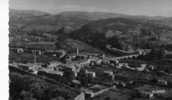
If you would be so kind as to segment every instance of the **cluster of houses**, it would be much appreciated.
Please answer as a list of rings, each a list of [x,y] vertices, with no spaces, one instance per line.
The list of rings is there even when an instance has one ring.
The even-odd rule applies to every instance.
[[[44,64],[42,63],[38,64],[12,64],[12,66],[14,66],[24,69],[22,70],[27,70],[32,73],[36,75],[40,75],[41,74],[46,73],[46,75],[50,74],[56,76],[54,77],[58,76],[58,78],[67,79],[66,81],[71,84],[75,84],[73,85],[77,87],[83,86],[88,87],[93,86],[97,84],[109,87],[127,87],[127,85],[131,85],[134,84],[134,81],[127,82],[121,81],[116,80],[116,71],[114,70],[118,69],[120,70],[125,69],[134,71],[145,72],[143,71],[149,72],[155,70],[154,66],[152,65],[145,64],[141,64],[137,67],[133,67],[131,66],[127,63],[121,63],[120,60],[127,59],[131,59],[136,58],[142,55],[146,55],[146,53],[142,50],[136,54],[131,54],[126,56],[116,57],[110,57],[106,56],[103,54],[95,54],[97,53],[91,54],[79,54],[79,52],[78,51],[76,55],[67,55],[65,51],[61,50],[44,50],[39,49],[37,50],[39,54],[50,54],[55,55],[53,54],[61,53],[60,54],[59,58],[65,62],[52,62]],[[165,93],[165,91],[163,90],[153,90],[150,92],[144,92],[146,91],[141,92],[142,94],[149,95],[150,98],[157,94]],[[100,90],[95,92],[94,91],[90,92],[87,88],[87,92],[85,89],[85,93],[90,94],[92,98],[96,95],[100,94],[104,91],[108,91],[109,88],[104,88]],[[34,50],[30,48],[11,48],[11,50],[13,50],[18,53],[27,52],[27,50]],[[159,83],[166,85],[168,85],[167,81],[162,80],[158,80]],[[77,99],[75,100],[79,100],[80,96],[75,98]]]
[[[46,50],[47,51],[44,53],[52,53],[61,52],[60,58],[65,60],[65,63],[55,63],[43,64],[41,65],[35,64],[31,67],[28,68],[34,72],[32,73],[36,74],[40,71],[45,71],[43,72],[51,73],[63,76],[63,72],[59,70],[59,68],[63,69],[67,68],[70,69],[73,74],[75,78],[78,77],[79,72],[80,74],[81,69],[84,69],[84,73],[94,79],[95,78],[99,77],[99,76],[103,77],[107,76],[110,77],[111,80],[114,80],[115,74],[112,70],[113,69],[119,69],[126,68],[130,70],[134,70],[141,71],[147,70],[147,65],[142,64],[140,67],[135,68],[131,67],[126,63],[120,63],[119,61],[122,59],[129,59],[134,57],[138,57],[140,55],[145,54],[141,52],[137,53],[139,54],[134,54],[126,56],[118,57],[108,57],[103,54],[95,54],[97,53],[92,54],[82,55],[77,52],[76,55],[66,55],[66,52],[62,51],[64,50],[58,51],[50,50]],[[111,69],[110,69],[102,71],[95,71],[91,69],[96,68],[95,66],[99,66],[100,67],[103,65],[111,66],[113,68]],[[24,52],[25,52],[25,49],[21,48],[17,48],[17,51]],[[45,51],[45,50],[39,50],[42,54],[42,51]],[[154,67],[151,67],[152,71]],[[26,50],[27,51],[28,47]],[[63,67],[58,67],[61,66]],[[11,49],[13,49],[12,47]],[[98,70],[97,68],[96,70]]]

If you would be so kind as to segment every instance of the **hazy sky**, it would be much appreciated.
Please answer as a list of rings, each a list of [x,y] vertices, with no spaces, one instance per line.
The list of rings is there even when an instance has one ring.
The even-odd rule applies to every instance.
[[[55,13],[63,11],[104,11],[118,13],[130,14],[139,15],[159,16],[172,16],[172,0],[10,0],[10,8],[21,9],[28,9],[46,11],[51,12],[55,12]]]

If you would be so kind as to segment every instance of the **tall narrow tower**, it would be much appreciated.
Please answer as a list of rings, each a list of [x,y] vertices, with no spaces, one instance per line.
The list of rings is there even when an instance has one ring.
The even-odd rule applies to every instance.
[[[78,57],[79,55],[79,49],[77,47],[76,54]]]

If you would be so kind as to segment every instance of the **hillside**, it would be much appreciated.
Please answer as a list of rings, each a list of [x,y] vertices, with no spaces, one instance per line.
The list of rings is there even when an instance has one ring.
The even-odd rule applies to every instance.
[[[62,44],[63,44],[66,38],[71,39],[73,44],[77,43],[77,44],[81,45],[76,47],[80,47],[84,42],[87,46],[89,44],[90,46],[97,47],[100,49],[105,48],[109,45],[119,49],[132,51],[138,48],[149,48],[153,46],[151,45],[164,43],[171,44],[172,42],[172,38],[170,24],[171,23],[170,18],[159,17],[135,16],[103,12],[77,12],[79,11],[62,12],[58,14],[50,14],[45,12],[35,11],[31,11],[15,10],[11,9],[9,14],[10,18],[9,23],[9,29],[10,33],[9,35],[10,39],[10,43],[13,42],[35,42],[42,41],[47,42],[51,41],[52,42],[56,42],[58,38],[64,37],[60,40],[64,40]],[[83,42],[79,44],[78,42]]]
[[[26,32],[36,30],[36,31],[47,32],[52,32],[56,31],[61,28],[64,27],[69,27],[74,30],[79,28],[83,25],[88,23],[89,21],[103,19],[115,17],[127,16],[122,14],[118,14],[99,12],[81,12],[77,11],[63,12],[56,14],[50,14],[45,12],[28,10],[18,10],[10,9],[9,16],[10,16],[9,25],[11,26],[10,28],[11,30],[15,29],[19,29]]]
[[[171,37],[172,28],[164,25],[162,24],[155,23],[154,21],[151,22],[143,20],[138,19],[122,18],[110,18],[108,19],[100,20],[91,22],[85,25],[80,29],[73,32],[71,36],[76,39],[78,39],[87,43],[95,46],[101,48],[106,48],[107,45],[110,45],[119,49],[128,50],[133,50],[139,48],[150,48],[155,45],[158,45],[164,43],[170,43],[172,40],[172,39],[168,39]]]
[[[63,12],[55,15],[43,12],[38,11],[22,10],[16,10],[10,9],[9,16],[10,33],[13,33],[17,31],[24,31],[25,33],[33,31],[46,32],[55,32],[59,29],[63,27],[69,27],[73,30],[80,28],[83,25],[89,22],[90,19],[91,21],[90,17],[86,17],[82,16],[82,13],[78,12],[74,15],[71,15],[70,12]]]
[[[17,30],[20,30],[28,32],[33,31],[49,32],[53,32],[63,27],[69,27],[73,30],[80,28],[81,26],[86,24],[90,22],[91,21],[103,19],[114,18],[122,17],[123,18],[129,18],[146,20],[148,19],[152,19],[151,17],[141,16],[133,16],[129,15],[112,13],[104,12],[83,12],[75,11],[63,12],[56,14],[50,14],[45,12],[28,10],[18,10],[10,9],[9,15],[10,17],[9,21],[10,29],[13,32]]]
[[[164,18],[160,20],[160,22],[170,26],[172,27],[172,17],[168,17],[170,18]]]

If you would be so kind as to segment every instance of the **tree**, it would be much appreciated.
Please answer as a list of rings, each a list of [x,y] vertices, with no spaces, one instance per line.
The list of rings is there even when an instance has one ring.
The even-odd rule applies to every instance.
[[[87,86],[88,84],[88,78],[85,72],[85,69],[83,68],[81,68],[79,74],[78,72],[78,77],[77,77],[79,81],[80,81],[83,86]]]

